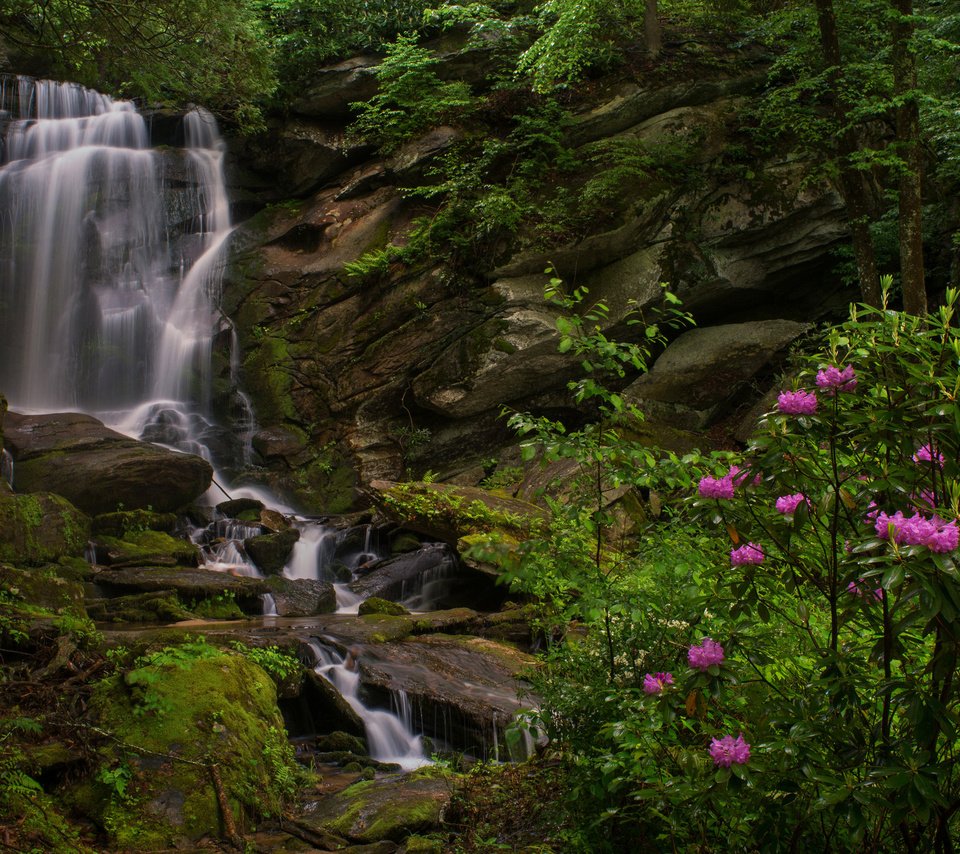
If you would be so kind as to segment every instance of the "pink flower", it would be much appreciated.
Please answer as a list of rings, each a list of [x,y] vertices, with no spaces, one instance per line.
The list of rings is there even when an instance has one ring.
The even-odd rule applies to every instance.
[[[795,494],[782,496],[777,499],[775,504],[776,510],[782,514],[789,515],[794,513],[799,505],[805,502],[809,505],[808,499],[800,492]]]
[[[738,548],[731,550],[730,559],[732,566],[753,564],[758,565],[762,563],[764,559],[764,554],[760,545],[753,543],[748,543]]]
[[[792,392],[788,391],[781,392],[778,397],[778,408],[781,413],[791,415],[810,415],[816,413],[818,400],[815,393],[802,390]]]
[[[706,672],[711,666],[721,664],[724,660],[724,651],[722,646],[708,637],[704,637],[700,645],[691,646],[688,652],[688,663],[692,669]]]
[[[840,392],[851,392],[856,389],[857,383],[853,366],[849,365],[842,370],[832,365],[816,373],[816,385],[829,396],[833,396]]]
[[[762,481],[761,473],[756,473],[751,479],[749,470],[745,470],[736,465],[732,465],[728,471],[727,478],[731,479],[734,485],[738,487],[750,485],[759,486]]]
[[[937,506],[935,493],[931,490],[927,489],[921,489],[910,496],[914,506],[919,509],[935,510]]]
[[[700,496],[708,498],[725,499],[729,499],[734,497],[734,486],[732,478],[729,475],[722,478],[716,478],[708,476],[703,477],[699,482],[698,489]]]
[[[750,746],[743,738],[742,733],[735,739],[730,735],[725,736],[721,739],[713,738],[709,750],[711,756],[716,766],[727,768],[734,764],[744,765],[750,760]]]
[[[929,519],[918,513],[905,518],[901,510],[892,515],[881,512],[876,516],[875,531],[879,538],[886,539],[892,538],[895,543],[905,545],[921,545],[936,553],[946,553],[956,549],[960,540],[960,531],[955,520],[948,522],[935,515]]]
[[[929,443],[918,448],[912,458],[915,463],[928,463],[933,462],[942,470],[944,466],[944,458],[941,452],[936,447],[932,447]]]
[[[674,680],[672,674],[668,672],[659,672],[654,674],[648,673],[646,674],[643,681],[643,690],[647,695],[662,694],[667,687],[674,684]]]

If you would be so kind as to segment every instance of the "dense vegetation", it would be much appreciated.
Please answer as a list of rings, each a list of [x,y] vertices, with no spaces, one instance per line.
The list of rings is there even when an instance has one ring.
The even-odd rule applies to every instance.
[[[702,40],[707,65],[747,44],[764,48],[767,88],[743,120],[742,151],[729,153],[727,167],[748,181],[758,154],[792,146],[838,185],[851,218],[850,276],[859,282],[865,305],[823,335],[812,355],[799,355],[778,399],[745,453],[664,455],[635,439],[639,415],[616,392],[622,377],[642,372],[668,332],[692,322],[666,291],[661,315],[630,317],[628,341],[609,337],[605,307],[554,279],[547,295],[560,310],[561,351],[579,355],[585,372],[569,389],[583,419],[575,425],[524,412],[509,414],[528,462],[567,463],[578,474],[551,498],[548,530],[496,557],[514,590],[536,602],[537,626],[549,648],[534,679],[544,704],[529,723],[547,732],[565,793],[554,816],[556,850],[953,851],[960,798],[957,719],[960,592],[955,556],[960,495],[960,346],[951,278],[957,222],[951,201],[959,174],[956,73],[960,25],[953,3],[874,0],[733,4],[551,0],[541,3],[336,2],[329,0],[166,1],[134,7],[105,0],[0,0],[3,47],[13,60],[148,100],[206,102],[248,130],[255,130],[323,65],[362,50],[379,52],[378,93],[355,108],[350,134],[386,155],[441,123],[463,132],[424,185],[406,191],[428,210],[403,243],[366,254],[347,271],[376,283],[396,265],[442,260],[453,275],[477,274],[517,247],[571,242],[586,233],[613,186],[642,192],[697,179],[682,137],[651,146],[619,137],[575,151],[567,136],[570,106],[584,103],[605,72],[647,80],[686,61],[673,46],[692,37]],[[236,656],[205,647],[114,664],[103,685],[136,687],[135,703],[165,711],[154,674],[238,661]],[[441,78],[430,41],[453,31],[495,54],[497,72],[481,86]],[[277,768],[256,794],[275,811],[291,794],[292,764],[272,730]],[[18,762],[2,760],[8,809],[40,791]],[[100,794],[127,808],[122,755],[99,767]],[[629,486],[645,498],[643,522],[618,510],[609,497]],[[27,717],[5,722],[0,742],[33,725]]]

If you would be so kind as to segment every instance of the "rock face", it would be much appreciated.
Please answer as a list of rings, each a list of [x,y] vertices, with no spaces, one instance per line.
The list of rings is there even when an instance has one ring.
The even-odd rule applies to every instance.
[[[92,416],[74,413],[25,416],[10,412],[6,417],[5,441],[15,460],[15,487],[18,492],[52,492],[65,497],[84,512],[94,515],[117,510],[119,505],[127,509],[152,509],[159,512],[175,510],[202,494],[210,485],[213,470],[207,462],[196,456],[177,453],[131,439],[107,428]]]
[[[624,395],[638,404],[648,415],[690,429],[701,429],[711,424],[742,396],[746,385],[809,328],[808,324],[782,320],[769,320],[749,323],[722,325],[688,331],[671,343],[649,372],[628,387]]]
[[[680,158],[696,178],[649,180],[639,187],[613,186],[595,218],[572,237],[548,239],[523,230],[466,269],[443,269],[428,256],[406,266],[383,248],[407,244],[413,222],[426,208],[406,190],[438,181],[433,168],[465,141],[451,128],[435,127],[387,158],[354,146],[337,161],[329,145],[349,124],[349,103],[371,97],[376,87],[376,57],[361,57],[317,72],[275,130],[276,144],[257,154],[240,148],[241,167],[275,173],[268,189],[251,182],[249,192],[275,204],[278,186],[297,200],[269,206],[240,226],[231,243],[232,257],[225,284],[225,307],[241,334],[244,380],[254,401],[261,429],[255,445],[275,484],[321,512],[353,502],[355,481],[396,480],[428,468],[472,486],[482,479],[485,465],[513,441],[501,415],[501,407],[574,416],[566,383],[581,373],[580,358],[558,353],[557,307],[543,297],[548,265],[569,285],[583,285],[610,309],[603,331],[620,339],[636,333],[625,321],[636,306],[650,315],[665,281],[695,316],[698,329],[761,321],[807,322],[830,314],[850,297],[833,273],[833,251],[847,236],[841,197],[825,182],[810,179],[809,164],[791,154],[736,161],[741,116],[767,75],[763,61],[738,53],[737,72],[724,73],[717,62],[695,80],[658,75],[606,83],[573,103],[563,143],[578,162],[590,162],[598,144],[665,152],[672,168]],[[648,390],[649,412],[673,430],[722,418],[723,402],[695,400],[688,407],[656,406],[654,401],[677,400],[691,388],[690,376],[664,367]],[[492,45],[462,43],[434,44],[441,80],[462,79],[484,92],[482,73],[497,54]],[[755,382],[763,379],[763,360],[777,360],[784,348],[758,342],[748,373]],[[367,273],[344,268],[364,256],[372,260]]]
[[[20,565],[34,565],[57,561],[61,557],[82,555],[90,535],[90,519],[61,496],[43,492],[26,495],[16,495],[3,489],[4,483],[0,487],[0,560]]]

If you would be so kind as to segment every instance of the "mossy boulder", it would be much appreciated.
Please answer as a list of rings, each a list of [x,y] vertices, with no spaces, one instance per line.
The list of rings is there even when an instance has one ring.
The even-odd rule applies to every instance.
[[[127,595],[142,592],[175,591],[182,601],[197,601],[214,597],[229,595],[248,613],[262,613],[261,595],[269,591],[263,579],[233,576],[227,573],[201,568],[171,567],[127,567],[118,569],[112,568],[99,570],[93,577],[93,582],[109,595]]]
[[[370,597],[362,602],[359,606],[358,612],[360,615],[377,614],[399,616],[408,614],[408,610],[398,603],[377,597]]]
[[[63,556],[82,556],[90,534],[90,519],[63,497],[49,493],[17,494],[0,491],[0,560],[21,565],[37,565],[52,562]]]
[[[201,555],[197,546],[189,541],[178,539],[160,531],[148,530],[127,533],[122,540],[111,536],[98,536],[95,541],[96,558],[98,563],[117,568],[144,566],[174,566],[197,567],[201,562]]]
[[[174,591],[166,590],[108,598],[95,599],[87,602],[87,612],[91,619],[98,622],[127,623],[162,622],[176,622],[192,619],[195,615],[184,607]]]
[[[299,531],[294,528],[276,533],[262,535],[250,538],[244,541],[244,547],[248,555],[265,574],[277,574],[281,573],[300,535]]]
[[[189,845],[204,837],[222,837],[226,825],[213,772],[215,766],[222,787],[220,792],[241,834],[261,817],[280,814],[284,799],[292,793],[297,775],[276,700],[273,680],[251,660],[196,641],[176,647],[167,647],[141,660],[135,669],[100,682],[91,702],[102,726],[116,737],[103,748],[99,774],[69,792],[69,801],[105,830],[112,848],[133,851],[152,851]],[[111,781],[124,780],[123,790]]]
[[[173,513],[158,513],[148,510],[121,511],[102,514],[95,517],[92,522],[92,534],[116,537],[122,539],[128,534],[147,530],[170,533],[176,528],[177,516]]]
[[[358,782],[316,804],[303,821],[308,825],[359,843],[371,843],[383,840],[401,842],[413,834],[429,832],[439,829],[443,811],[449,802],[458,776],[436,768],[425,768],[406,775],[391,775],[375,780]]]
[[[8,595],[38,609],[42,609],[53,614],[70,614],[80,617],[86,616],[84,605],[82,583],[61,577],[58,566],[49,566],[27,569],[0,564],[0,590],[6,591]]]

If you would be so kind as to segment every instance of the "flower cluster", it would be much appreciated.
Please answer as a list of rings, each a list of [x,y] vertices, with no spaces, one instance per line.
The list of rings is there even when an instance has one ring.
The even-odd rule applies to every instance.
[[[763,563],[764,557],[764,553],[760,545],[753,543],[748,543],[740,547],[730,551],[730,561],[732,566],[745,565],[758,565]]]
[[[778,408],[781,413],[791,415],[811,415],[816,413],[818,402],[815,393],[802,390],[792,392],[788,391],[781,392],[778,397]]]
[[[829,396],[833,396],[840,392],[852,392],[857,388],[857,382],[853,366],[849,365],[842,370],[832,365],[816,373],[816,385]]]
[[[713,738],[710,745],[709,752],[715,764],[720,767],[729,768],[734,764],[742,765],[747,763],[750,758],[750,746],[740,733],[735,740],[730,734],[720,739]]]
[[[775,505],[777,511],[782,514],[787,515],[792,515],[796,510],[799,505],[805,502],[809,505],[809,501],[803,493],[794,493],[796,494],[782,496],[777,499]]]
[[[932,462],[942,470],[944,466],[944,458],[942,453],[935,447],[929,444],[925,444],[916,450],[912,458],[914,462],[920,464]]]
[[[733,498],[734,494],[734,488],[733,479],[728,476],[720,478],[705,476],[699,482],[698,489],[700,496],[708,498],[725,499]]]
[[[667,687],[674,684],[674,680],[672,674],[668,672],[659,672],[655,673],[648,673],[644,676],[643,685],[644,692],[649,695],[662,694]]]
[[[704,637],[700,645],[692,645],[688,651],[688,663],[692,669],[706,672],[711,666],[721,664],[724,660],[724,651],[722,646],[708,637]]]
[[[907,518],[900,510],[892,515],[882,512],[877,513],[875,524],[875,533],[882,539],[892,538],[897,544],[926,546],[931,552],[946,553],[955,550],[960,542],[960,532],[956,521],[948,522],[935,515],[929,518],[917,513]]]

